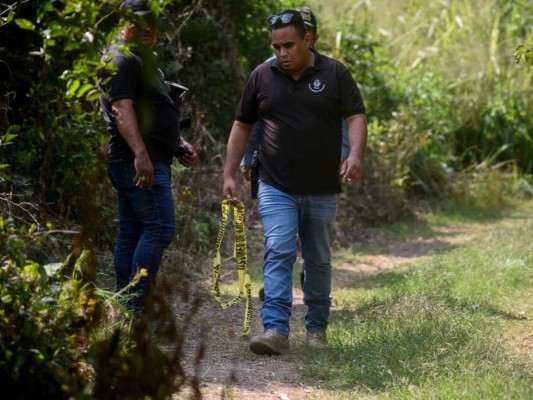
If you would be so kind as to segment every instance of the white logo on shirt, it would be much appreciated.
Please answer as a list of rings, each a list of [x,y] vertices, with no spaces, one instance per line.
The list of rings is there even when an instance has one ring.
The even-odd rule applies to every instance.
[[[325,83],[324,83],[318,78],[313,81],[314,82],[309,83],[309,89],[313,92],[317,93],[323,91],[325,88]]]

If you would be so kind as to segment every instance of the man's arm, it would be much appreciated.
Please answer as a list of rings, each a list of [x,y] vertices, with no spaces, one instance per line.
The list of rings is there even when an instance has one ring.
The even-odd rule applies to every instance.
[[[348,126],[350,151],[347,159],[342,163],[340,173],[343,182],[359,179],[363,176],[363,162],[367,139],[367,122],[365,114],[355,114],[345,119]]]
[[[133,100],[129,99],[121,99],[112,102],[111,107],[120,133],[135,156],[134,163],[136,174],[134,178],[134,182],[138,188],[146,188],[152,186],[154,179],[154,172],[152,163],[150,159],[145,145],[142,139],[135,111],[133,105]]]
[[[226,152],[226,158],[224,168],[224,173],[223,196],[225,197],[229,195],[237,202],[238,200],[236,184],[234,176],[239,167],[240,162],[243,156],[253,125],[237,121],[234,121],[228,140]]]

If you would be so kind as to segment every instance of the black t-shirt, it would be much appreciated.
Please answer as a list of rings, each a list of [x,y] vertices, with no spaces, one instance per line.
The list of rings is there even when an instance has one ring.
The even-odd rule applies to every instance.
[[[107,151],[107,162],[125,161],[132,162],[135,156],[119,132],[111,106],[112,101],[124,99],[132,99],[142,137],[152,162],[159,162],[172,163],[173,157],[179,141],[179,110],[170,99],[168,86],[165,82],[163,74],[156,66],[156,60],[152,55],[142,58],[134,52],[126,56],[120,50],[119,46],[113,46],[110,50],[110,58],[105,68],[101,72],[102,81],[100,102],[104,117],[108,124],[108,131],[110,135]]]
[[[254,70],[244,90],[236,114],[236,120],[252,125],[260,118],[262,127],[258,149],[261,180],[287,193],[300,194],[331,194],[340,192],[339,166],[342,140],[341,129],[342,118],[365,113],[365,108],[358,88],[350,73],[342,63],[320,54],[313,50],[315,54],[315,65],[311,67],[296,81],[287,73],[283,71],[276,60],[263,63]]]

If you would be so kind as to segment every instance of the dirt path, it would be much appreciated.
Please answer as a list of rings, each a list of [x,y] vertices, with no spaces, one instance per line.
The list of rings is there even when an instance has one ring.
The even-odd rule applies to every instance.
[[[302,386],[298,371],[299,365],[290,354],[278,357],[256,356],[249,351],[247,342],[240,337],[244,312],[244,304],[222,311],[209,293],[203,290],[201,296],[202,302],[189,330],[184,350],[187,357],[186,365],[194,365],[194,357],[200,345],[205,344],[205,354],[195,369],[200,379],[203,398],[208,399],[293,400],[315,398],[314,394],[319,388]],[[420,237],[403,240],[392,238],[377,231],[368,232],[365,248],[370,250],[356,256],[347,262],[334,261],[334,287],[340,287],[344,279],[364,279],[421,259],[468,243],[494,227],[487,225],[478,225],[467,228],[439,228],[433,237]],[[305,310],[302,300],[302,293],[299,287],[295,285],[293,314],[291,318],[291,352],[306,351],[303,341],[303,318]],[[252,335],[262,333],[262,328],[259,315],[261,303],[257,296],[258,288],[254,286]],[[175,396],[176,399],[190,399],[190,392],[186,390]]]

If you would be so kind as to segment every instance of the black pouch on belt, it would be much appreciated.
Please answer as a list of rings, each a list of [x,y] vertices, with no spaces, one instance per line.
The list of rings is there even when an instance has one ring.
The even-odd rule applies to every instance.
[[[255,150],[253,155],[251,163],[250,173],[251,185],[251,195],[253,199],[256,199],[257,197],[258,188],[259,184],[259,166],[258,161],[257,150]]]

